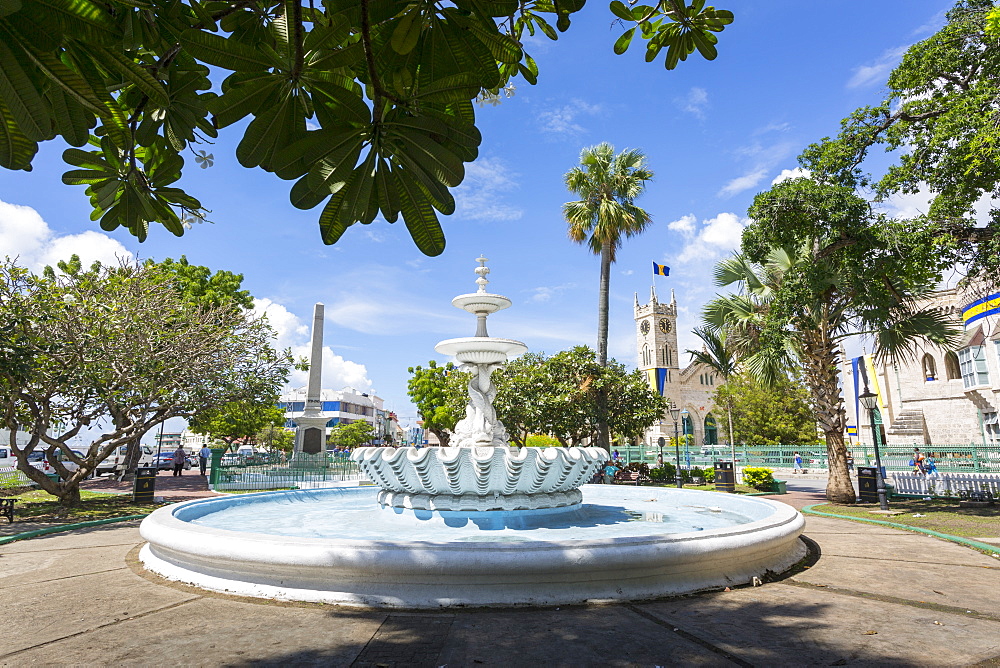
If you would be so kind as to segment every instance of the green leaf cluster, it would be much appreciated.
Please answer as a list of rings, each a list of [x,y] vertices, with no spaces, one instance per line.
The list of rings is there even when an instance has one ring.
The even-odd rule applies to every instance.
[[[235,156],[244,167],[262,169],[291,182],[289,201],[303,210],[322,206],[318,219],[322,242],[335,244],[352,224],[402,220],[418,248],[427,255],[441,254],[446,244],[438,216],[455,212],[452,190],[465,179],[465,164],[476,159],[481,138],[472,102],[504,89],[518,75],[534,85],[540,70],[523,45],[536,31],[553,40],[570,26],[572,15],[583,8],[584,0],[458,0],[448,3],[414,0],[12,0],[0,3],[0,167],[30,170],[39,142],[61,137],[68,145],[64,183],[85,186],[96,219],[105,231],[123,227],[142,241],[156,223],[178,236],[209,214],[199,199],[178,188],[187,149],[205,169],[214,158],[193,145],[212,141],[223,128],[245,121]],[[666,46],[668,69],[697,49],[709,60],[715,57],[715,36],[733,17],[696,0],[691,6],[668,0],[626,11],[649,41],[652,56]],[[219,86],[213,86],[212,71],[226,76]],[[611,9],[621,17],[623,4],[615,1]]]
[[[373,427],[366,421],[361,420],[349,423],[339,423],[332,428],[328,437],[328,444],[340,447],[353,448],[362,445],[371,441],[375,434]]]
[[[746,374],[741,374],[733,377],[717,390],[714,399],[716,405],[732,405],[734,432],[734,443],[743,443],[777,445],[786,444],[816,444],[820,442],[808,390],[802,385],[782,376],[772,384],[766,384]]]
[[[281,427],[285,421],[284,413],[277,405],[278,395],[273,395],[250,399],[228,402],[220,406],[207,408],[194,414],[189,421],[189,429],[196,434],[206,434],[214,439],[221,440],[230,448],[237,440],[253,439],[265,429]]]
[[[798,159],[818,182],[834,183],[852,189],[870,187],[879,201],[895,195],[929,194],[930,204],[925,213],[905,221],[905,233],[898,234],[897,254],[932,258],[930,267],[964,265],[969,276],[994,284],[1000,269],[1000,210],[993,208],[985,222],[976,211],[982,200],[1000,196],[1000,113],[995,102],[1000,94],[1000,35],[996,29],[998,12],[990,0],[959,0],[948,14],[946,25],[935,34],[909,48],[886,82],[887,95],[879,103],[859,108],[841,122],[840,133],[809,146]],[[869,173],[867,159],[879,146],[892,156],[890,166],[882,172],[883,160],[876,160],[881,173]],[[850,239],[849,226],[842,231]]]
[[[409,368],[408,394],[417,408],[425,429],[435,434],[442,446],[447,446],[451,432],[459,420],[465,415],[466,391],[469,375],[458,371],[454,364],[449,362],[441,367],[432,359],[426,367],[418,366]]]

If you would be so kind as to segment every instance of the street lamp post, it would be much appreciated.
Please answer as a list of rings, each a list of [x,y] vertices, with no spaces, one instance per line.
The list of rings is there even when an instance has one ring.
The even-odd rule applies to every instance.
[[[676,485],[679,489],[683,487],[683,481],[680,466],[680,456],[678,430],[678,420],[680,415],[680,411],[675,404],[672,404],[669,411],[673,420],[674,426],[675,456],[676,463],[675,478]]]
[[[685,437],[685,446],[684,450],[685,454],[685,461],[687,469],[690,471],[690,453],[689,448],[687,426],[689,418],[689,413],[686,409],[681,412],[681,419],[682,433]]]
[[[880,457],[880,434],[882,422],[876,394],[870,392],[866,385],[864,393],[860,394],[858,398],[862,406],[868,411],[872,430],[876,468],[876,479],[877,493],[881,510],[888,510],[888,506],[885,486]]]

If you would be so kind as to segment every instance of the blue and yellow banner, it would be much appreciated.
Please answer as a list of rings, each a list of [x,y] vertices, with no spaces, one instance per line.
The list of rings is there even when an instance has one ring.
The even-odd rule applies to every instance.
[[[857,437],[858,433],[857,426],[853,425],[847,425],[846,430],[848,436],[852,436]]]
[[[667,369],[663,368],[646,369],[647,382],[649,382],[650,388],[662,396],[665,384]]]
[[[669,276],[669,267],[665,265],[661,265],[653,261],[653,275]]]
[[[976,301],[964,307],[962,311],[962,319],[966,327],[971,323],[988,316],[1000,313],[1000,293],[996,293]]]

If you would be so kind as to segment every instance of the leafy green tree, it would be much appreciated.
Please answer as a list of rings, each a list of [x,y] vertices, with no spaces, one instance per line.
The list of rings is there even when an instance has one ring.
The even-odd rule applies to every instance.
[[[279,428],[285,423],[284,411],[277,407],[278,395],[272,394],[264,397],[256,397],[250,400],[234,401],[199,411],[193,415],[189,421],[189,429],[196,434],[205,434],[226,444],[228,450],[237,441],[245,441],[253,438],[268,427]]]
[[[288,354],[271,349],[272,329],[237,305],[195,307],[173,288],[171,277],[154,266],[99,267],[87,272],[36,277],[8,260],[0,264],[0,422],[8,429],[20,428],[32,435],[25,446],[12,445],[20,471],[67,507],[79,502],[79,484],[116,449],[172,417],[186,418],[213,407],[261,396],[263,388],[275,393],[286,380],[293,363]],[[61,480],[52,481],[29,463],[31,453],[44,451]],[[68,443],[86,428],[103,428],[86,449]],[[79,468],[71,472],[55,456],[58,451]],[[82,458],[73,451],[85,449]]]
[[[894,242],[897,235],[905,233],[898,224],[872,212],[867,203],[848,189],[795,178],[778,184],[756,197],[748,214],[756,221],[744,232],[743,254],[719,265],[716,275],[718,285],[738,285],[737,294],[716,297],[705,309],[706,322],[718,329],[733,328],[745,342],[740,368],[768,383],[774,383],[794,364],[809,390],[816,420],[825,435],[830,466],[826,498],[837,503],[853,504],[855,497],[846,462],[844,407],[839,383],[840,345],[847,337],[859,334],[873,338],[878,357],[899,359],[912,351],[914,343],[923,340],[947,346],[956,336],[943,312],[918,306],[916,300],[933,289],[939,276],[923,262],[923,257],[899,255]],[[856,256],[861,245],[837,245],[835,233],[827,228],[850,226],[854,238],[864,239],[865,257]],[[811,230],[814,237],[804,236],[803,228]],[[777,241],[795,242],[781,247]]]
[[[270,450],[279,450],[285,452],[291,452],[294,445],[294,432],[288,430],[280,426],[273,425],[268,425],[258,432],[255,438],[256,442]]]
[[[809,146],[799,159],[817,181],[837,184],[853,189],[871,186],[877,198],[928,191],[932,199],[926,213],[908,220],[906,234],[898,235],[898,253],[921,255],[934,269],[965,265],[969,275],[993,283],[1000,270],[1000,210],[994,208],[985,227],[979,223],[974,209],[981,199],[1000,195],[1000,125],[995,101],[1000,93],[1000,31],[988,28],[988,15],[1000,16],[990,0],[960,0],[947,15],[947,24],[932,36],[910,47],[888,78],[885,97],[879,104],[861,107],[842,121],[840,134]],[[855,237],[849,220],[830,221],[829,238],[832,245],[856,245],[863,256],[867,247],[863,237]],[[891,153],[893,161],[884,173],[870,173],[866,168],[867,157],[880,146]]]
[[[443,252],[444,238],[435,211],[448,215],[456,208],[451,190],[465,179],[464,164],[477,158],[481,135],[475,124],[474,99],[496,95],[518,75],[533,85],[540,71],[522,44],[538,31],[555,41],[585,0],[457,0],[453,3],[401,0],[328,0],[319,4],[297,0],[238,0],[203,2],[196,0],[8,0],[0,6],[0,164],[9,169],[29,169],[40,142],[60,137],[71,146],[62,156],[72,168],[62,176],[65,184],[86,186],[95,218],[106,231],[122,226],[142,240],[154,222],[178,236],[209,214],[200,200],[176,186],[184,166],[183,152],[190,149],[202,168],[210,166],[215,156],[195,147],[249,117],[235,155],[244,167],[258,167],[295,183],[289,191],[292,205],[306,210],[325,204],[318,220],[323,243],[334,244],[353,223],[370,224],[379,214],[391,223],[402,217],[419,250],[431,256]],[[716,34],[733,20],[732,14],[696,0],[689,5],[673,0],[632,7],[616,0],[610,10],[628,26],[613,48],[624,53],[637,31],[647,42],[646,60],[654,60],[665,47],[665,65],[670,70],[696,50],[709,60],[716,58]],[[215,87],[210,69],[229,75]]]
[[[666,407],[665,400],[650,389],[640,372],[627,372],[624,366],[612,360],[606,365],[599,364],[593,350],[583,345],[547,357],[542,354],[525,355],[493,374],[498,396],[495,403],[498,416],[517,445],[524,446],[528,434],[551,434],[564,446],[578,445],[589,439],[593,443],[598,437],[600,425],[608,425],[613,432],[631,438],[641,434],[662,415]]]
[[[779,377],[771,384],[767,384],[747,374],[736,374],[717,390],[714,399],[717,405],[730,405],[734,418],[735,429],[730,438],[730,442],[757,445],[810,445],[819,443],[816,421],[810,403],[810,394],[801,384],[790,381],[787,377]]]
[[[730,345],[728,332],[724,329],[716,330],[706,327],[694,328],[694,333],[702,340],[704,348],[700,351],[686,350],[694,362],[702,364],[715,372],[727,384],[737,372],[737,360],[734,346]],[[728,422],[728,435],[731,448],[731,456],[735,467],[736,459],[734,433],[732,400],[731,396],[723,396],[720,402],[718,394],[715,404],[726,406]]]
[[[569,225],[568,232],[570,239],[577,243],[587,243],[593,253],[601,257],[598,315],[597,358],[601,365],[607,364],[610,268],[623,239],[642,233],[651,222],[650,214],[633,203],[644,191],[646,182],[653,178],[653,172],[646,167],[646,157],[641,151],[629,148],[616,155],[612,145],[606,142],[585,149],[581,152],[580,165],[567,172],[564,178],[568,190],[582,199],[563,204],[563,214]],[[608,425],[601,425],[598,444],[605,449],[609,448]]]
[[[435,434],[442,446],[447,446],[450,439],[450,433],[458,422],[465,414],[466,395],[465,391],[468,375],[459,373],[454,365],[450,362],[441,367],[432,359],[426,368],[419,366],[409,368],[408,394],[416,406],[425,428]]]
[[[333,445],[341,447],[353,448],[371,441],[375,434],[373,427],[368,423],[364,421],[356,421],[349,423],[339,423],[332,428],[328,438],[328,442]]]

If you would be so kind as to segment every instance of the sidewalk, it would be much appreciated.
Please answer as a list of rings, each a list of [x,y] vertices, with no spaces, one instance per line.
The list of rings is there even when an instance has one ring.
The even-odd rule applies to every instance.
[[[0,548],[0,589],[10,629],[0,636],[0,665],[27,665],[43,663],[238,666],[320,665],[329,666],[667,666],[800,666],[804,665],[925,666],[999,665],[1000,651],[1000,562],[972,550],[923,535],[810,515],[805,534],[818,550],[816,562],[801,572],[762,586],[645,602],[538,609],[389,612],[236,598],[172,584],[143,572],[135,559],[141,542],[137,522],[108,525],[19,542]],[[776,497],[796,504],[814,502],[802,495]]]
[[[156,476],[154,497],[162,497],[167,502],[176,502],[219,495],[208,488],[208,476],[201,476],[196,470],[186,471],[180,476],[174,476],[168,471],[162,471]],[[84,482],[80,487],[85,490],[124,493],[133,493],[133,482],[118,482],[110,477],[103,477]]]

